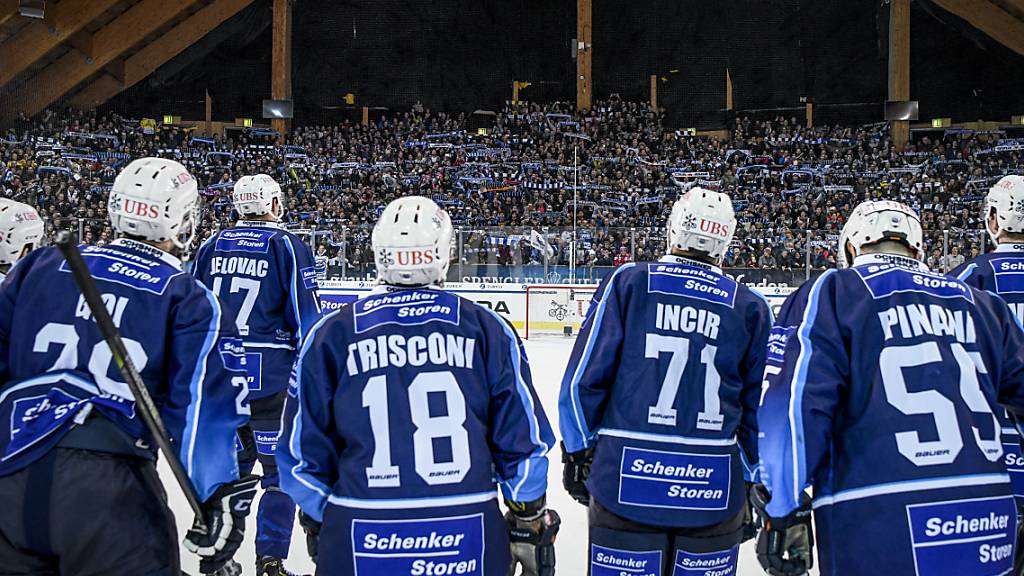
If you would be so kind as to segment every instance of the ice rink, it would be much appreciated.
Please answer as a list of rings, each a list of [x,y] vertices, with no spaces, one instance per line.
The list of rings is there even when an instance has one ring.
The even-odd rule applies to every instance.
[[[559,512],[563,521],[557,542],[557,573],[561,576],[582,576],[586,574],[587,526],[585,508],[570,499],[561,486],[560,452],[557,447],[551,451],[548,492],[549,504]],[[560,383],[574,339],[557,336],[544,336],[526,342],[534,383],[557,435],[557,402]],[[291,553],[286,567],[299,574],[313,574],[314,566],[306,554],[305,541],[300,528],[296,525],[293,535]],[[182,538],[192,518],[191,512],[176,487],[166,468],[161,468],[178,522],[178,528]],[[245,576],[255,575],[255,554],[253,540],[255,517],[254,512],[250,515],[246,541],[235,558],[242,563]],[[752,541],[742,546],[738,574],[742,576],[764,575],[757,562]],[[195,557],[182,548],[182,569],[194,576],[199,573]]]

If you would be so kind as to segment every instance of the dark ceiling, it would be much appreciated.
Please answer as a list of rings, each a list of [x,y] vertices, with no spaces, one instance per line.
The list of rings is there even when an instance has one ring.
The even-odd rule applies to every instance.
[[[659,75],[659,100],[678,124],[717,124],[724,116],[726,67],[732,79],[736,109],[796,108],[802,95],[819,104],[819,118],[839,122],[879,121],[886,94],[888,7],[879,0],[735,0],[731,2],[632,0],[593,3],[594,89],[598,99],[613,93],[632,99],[647,99],[650,74]],[[355,93],[357,104],[403,109],[418,102],[438,110],[497,109],[510,97],[513,79],[532,82],[520,97],[533,101],[570,100],[575,97],[575,65],[569,54],[575,32],[576,0],[432,0],[351,0],[318,2],[299,0],[294,7],[293,89],[298,121],[329,121],[352,113],[338,110],[346,93]],[[955,120],[1006,119],[1012,114],[1024,114],[1024,58],[927,0],[915,0],[911,12],[911,95],[921,102],[921,118],[944,116]],[[186,117],[201,117],[205,90],[213,94],[217,117],[259,116],[261,99],[269,97],[271,48],[270,1],[260,0],[157,71],[150,79],[119,95],[107,105],[128,114],[179,114]]]

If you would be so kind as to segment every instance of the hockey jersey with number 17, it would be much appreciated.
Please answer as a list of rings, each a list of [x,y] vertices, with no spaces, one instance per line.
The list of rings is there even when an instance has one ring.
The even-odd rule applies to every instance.
[[[797,507],[803,490],[811,485],[822,575],[873,576],[879,573],[926,576],[995,576],[1009,573],[1012,565],[1017,516],[1008,475],[1003,465],[999,424],[993,410],[1000,402],[1017,412],[1024,412],[1024,335],[1003,300],[930,270],[916,260],[890,255],[858,255],[850,269],[830,270],[792,294],[784,304],[770,338],[766,378],[768,384],[759,413],[762,477],[772,496],[766,511],[773,517],[784,517]]]
[[[588,313],[566,369],[559,400],[560,427],[567,452],[596,447],[587,486],[593,498],[610,511],[635,522],[666,527],[698,527],[715,525],[737,515],[746,501],[744,480],[756,480],[757,448],[756,413],[760,394],[767,338],[771,322],[769,307],[763,297],[724,275],[718,267],[668,255],[659,262],[623,265],[602,283]]]
[[[300,344],[304,336],[321,316],[317,277],[312,252],[297,236],[285,230],[277,222],[241,220],[234,227],[224,230],[205,242],[198,251],[193,269],[196,278],[215,293],[234,320],[245,347],[251,398],[256,399],[278,394],[286,389],[289,374]]]
[[[950,273],[967,284],[982,290],[996,293],[1005,300],[1018,319],[1024,321],[1024,244],[1001,244],[992,252],[980,256],[960,266]],[[1019,435],[1004,411],[998,411],[1001,421],[1003,436],[1004,458],[1019,506],[1024,506],[1024,459],[1022,455]]]

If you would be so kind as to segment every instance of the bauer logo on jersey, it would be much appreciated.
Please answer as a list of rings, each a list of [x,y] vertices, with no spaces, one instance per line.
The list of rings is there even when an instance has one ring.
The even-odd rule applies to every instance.
[[[355,303],[354,317],[356,333],[360,333],[382,325],[395,324],[408,326],[425,324],[436,321],[458,325],[460,317],[460,299],[457,295],[435,290],[410,290],[370,296]]]
[[[649,265],[648,284],[648,292],[684,296],[733,307],[737,288],[736,282],[720,274],[693,266],[676,264],[654,263]]]
[[[731,477],[731,456],[727,454],[720,455],[679,453],[624,447],[622,456],[620,472],[619,503],[629,505],[686,510],[725,510],[728,506]]]
[[[789,339],[796,330],[796,326],[776,326],[771,329],[768,340],[767,357],[767,361],[772,362],[782,362],[787,344]]]
[[[919,292],[928,294],[938,298],[962,298],[973,303],[974,299],[973,294],[965,284],[955,279],[943,275],[920,271],[912,271],[905,268],[889,264],[872,264],[860,266],[854,268],[874,298],[879,299],[887,297],[897,293],[914,292]]]
[[[917,576],[939,574],[969,574],[979,576],[994,576],[1008,574],[1012,568],[1017,514],[1013,496],[972,499],[913,505],[906,506]]]
[[[621,576],[625,574],[631,576],[662,576],[662,551],[656,550],[645,551],[623,550],[592,544],[590,556],[590,576]]]
[[[1017,293],[1024,293],[1024,259],[1020,258],[999,258],[989,261],[994,271],[995,290],[998,294]]]
[[[275,230],[235,229],[231,229],[220,232],[215,244],[215,250],[221,252],[230,252],[235,251],[259,253],[268,253],[270,241],[275,234]]]
[[[159,295],[163,294],[172,279],[183,272],[163,263],[122,251],[115,251],[93,246],[84,246],[82,250],[82,255],[92,275],[96,280],[113,282],[125,286]],[[61,272],[71,273],[66,261],[62,261],[60,267]]]
[[[353,519],[351,527],[352,546],[356,576],[393,575],[425,576],[429,575],[452,574],[483,576],[484,542],[484,524],[483,513],[458,517],[397,520],[373,520]]]
[[[299,272],[304,286],[307,290],[312,289],[316,289],[318,286],[316,266],[299,269]]]

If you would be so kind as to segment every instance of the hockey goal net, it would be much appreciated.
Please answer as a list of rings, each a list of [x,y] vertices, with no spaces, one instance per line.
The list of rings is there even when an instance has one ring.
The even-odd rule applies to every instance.
[[[588,309],[597,289],[597,285],[529,285],[526,290],[526,308],[525,339],[545,335],[576,335],[581,327]]]

